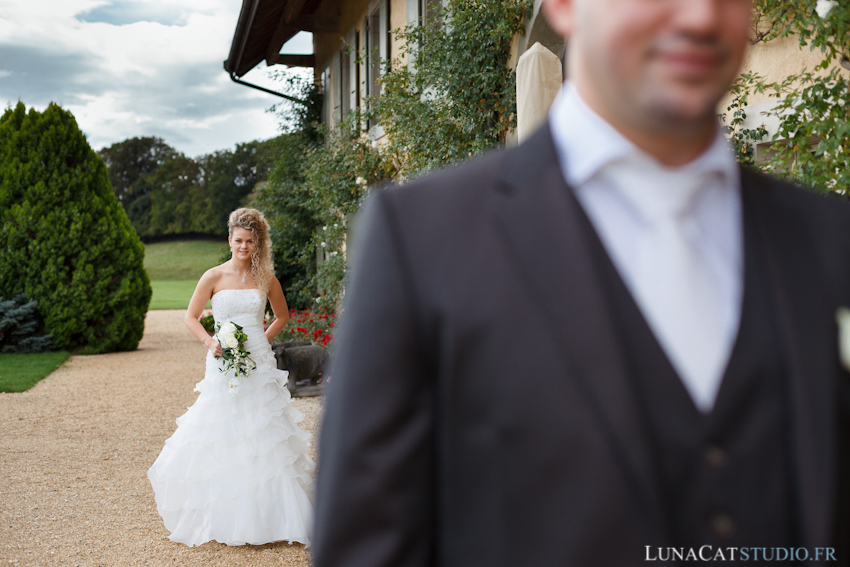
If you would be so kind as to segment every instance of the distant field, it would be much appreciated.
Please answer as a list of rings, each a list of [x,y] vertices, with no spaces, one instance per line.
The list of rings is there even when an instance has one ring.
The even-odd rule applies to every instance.
[[[210,241],[204,240],[174,241],[149,244],[145,246],[145,267],[152,281],[169,281],[192,280],[196,282],[206,270],[219,264],[223,255],[227,249],[227,240],[223,237],[219,240]]]
[[[198,240],[165,242],[146,245],[145,256],[145,266],[152,283],[153,294],[150,306],[150,310],[175,309],[186,309],[199,278],[206,270],[219,264],[227,246],[226,239],[213,241]]]
[[[196,286],[197,280],[185,280],[183,281],[151,281],[153,294],[149,308],[151,310],[178,309],[186,309]],[[210,309],[210,304],[208,301],[206,308]]]

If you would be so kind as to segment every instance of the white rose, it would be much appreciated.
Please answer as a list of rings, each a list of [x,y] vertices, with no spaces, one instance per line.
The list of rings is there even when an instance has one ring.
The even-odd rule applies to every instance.
[[[842,364],[846,370],[850,371],[850,310],[846,307],[842,307],[837,310],[836,315],[839,330],[838,334],[839,344],[839,357]]]
[[[367,182],[368,181],[364,178],[360,176],[358,176],[355,181],[355,183],[361,186],[366,186]]]
[[[240,384],[240,380],[237,378],[231,378],[228,382],[229,393],[234,394],[238,392]]]
[[[232,348],[230,349],[237,348],[239,345],[239,341],[233,336],[231,336],[224,339],[224,346],[227,348]]]
[[[839,5],[838,1],[834,0],[818,0],[817,4],[815,9],[818,15],[822,19],[826,19],[832,10]]]
[[[230,337],[234,335],[237,329],[234,324],[230,322],[226,322],[220,326],[218,333],[219,337],[224,338]]]

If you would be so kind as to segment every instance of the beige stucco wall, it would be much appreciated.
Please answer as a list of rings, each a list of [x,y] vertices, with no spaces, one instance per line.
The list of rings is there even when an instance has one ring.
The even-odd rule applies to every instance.
[[[407,4],[406,0],[391,0],[390,5],[390,17],[391,29],[393,32],[407,26]],[[403,44],[399,39],[396,33],[392,33],[392,37],[390,55],[393,60],[399,57],[401,48]]]
[[[757,72],[768,82],[780,82],[790,75],[799,73],[805,70],[813,70],[824,58],[819,50],[812,51],[807,47],[800,47],[798,37],[786,37],[754,45],[749,48],[742,67],[743,71]],[[750,95],[746,109],[747,118],[743,125],[748,128],[754,128],[763,124],[769,132],[765,142],[777,131],[780,122],[775,117],[763,115],[775,106],[777,99],[771,98],[769,92],[756,93]],[[727,108],[734,98],[730,92],[719,103],[718,112],[728,114]],[[840,67],[837,62],[833,66],[849,77],[850,72]],[[817,72],[822,75],[828,74],[831,69]]]
[[[773,40],[766,43],[759,43],[749,48],[742,66],[742,71],[752,71],[757,72],[769,82],[778,82],[784,80],[788,75],[797,73],[804,69],[811,70],[822,61],[823,56],[819,50],[812,51],[807,47],[800,48],[799,41],[796,37],[787,37]],[[768,93],[754,93],[749,100],[750,104],[758,104],[769,100]],[[724,110],[733,98],[730,93],[721,102],[721,106]]]

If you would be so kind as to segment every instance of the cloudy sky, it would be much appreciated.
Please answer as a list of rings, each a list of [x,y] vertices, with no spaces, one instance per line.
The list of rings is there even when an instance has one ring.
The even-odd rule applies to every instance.
[[[71,111],[95,150],[135,136],[157,136],[192,158],[216,150],[232,148],[236,143],[272,137],[278,133],[279,119],[265,110],[282,99],[233,83],[224,71],[242,0],[0,0],[0,104],[4,108],[21,101],[27,106],[42,110],[52,101]],[[277,89],[269,74],[284,67],[267,68],[264,61],[242,79]],[[285,53],[312,53],[311,39],[302,33],[285,46]]]

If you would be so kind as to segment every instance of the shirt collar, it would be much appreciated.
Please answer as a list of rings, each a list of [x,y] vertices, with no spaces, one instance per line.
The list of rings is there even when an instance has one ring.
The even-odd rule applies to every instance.
[[[571,81],[566,81],[556,97],[549,112],[550,126],[564,177],[571,186],[579,188],[609,164],[622,160],[636,160],[646,165],[664,170],[674,169],[691,174],[713,173],[722,178],[725,186],[739,187],[739,171],[734,154],[719,125],[715,138],[707,150],[691,162],[678,168],[667,168],[636,146],[586,104]]]

